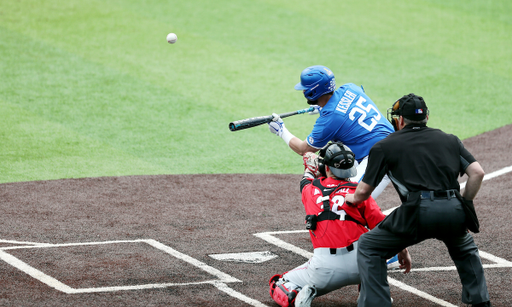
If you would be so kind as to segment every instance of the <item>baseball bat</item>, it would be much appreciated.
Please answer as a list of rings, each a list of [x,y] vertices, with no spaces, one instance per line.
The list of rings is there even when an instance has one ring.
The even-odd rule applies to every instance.
[[[245,129],[250,128],[271,122],[274,116],[270,115],[268,116],[264,116],[249,118],[241,120],[236,121],[229,123],[229,129],[232,131],[236,131]],[[299,110],[291,112],[280,114],[278,115],[282,118],[284,118],[299,114],[303,114],[305,113],[314,111],[315,109],[313,106],[308,108]]]

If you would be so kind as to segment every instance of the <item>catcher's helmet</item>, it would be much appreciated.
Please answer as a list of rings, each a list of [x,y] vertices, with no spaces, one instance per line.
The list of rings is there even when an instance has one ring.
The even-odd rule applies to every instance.
[[[301,76],[301,82],[295,85],[295,90],[304,90],[304,95],[310,104],[314,104],[319,97],[323,95],[334,91],[336,87],[335,79],[334,75],[330,69],[324,66],[318,65],[307,68],[302,71]]]
[[[356,160],[355,154],[345,145],[339,142],[334,142],[326,145],[319,153],[319,170],[325,177],[325,165],[328,165],[330,169],[334,176],[338,178],[348,178],[353,177],[358,173],[356,168],[358,164]]]

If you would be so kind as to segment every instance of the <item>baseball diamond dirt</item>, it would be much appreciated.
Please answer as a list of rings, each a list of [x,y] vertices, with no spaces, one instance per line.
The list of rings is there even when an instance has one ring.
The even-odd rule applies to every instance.
[[[285,272],[306,261],[313,250],[303,224],[304,214],[299,189],[300,175],[231,174],[209,175],[173,175],[89,178],[0,184],[0,306],[277,306],[268,294],[268,280],[272,275]],[[481,232],[474,235],[484,266],[493,306],[512,306],[512,234],[511,188],[512,184],[512,124],[463,141],[465,145],[481,163],[487,175],[475,202],[481,225]],[[461,285],[445,247],[438,241],[430,240],[410,248],[414,271],[406,275],[399,272],[389,272],[393,306],[461,306]],[[357,286],[350,286],[315,299],[312,306],[356,306]],[[377,200],[384,212],[399,204],[396,192],[389,186]],[[302,158],[297,155],[297,166],[301,168]]]

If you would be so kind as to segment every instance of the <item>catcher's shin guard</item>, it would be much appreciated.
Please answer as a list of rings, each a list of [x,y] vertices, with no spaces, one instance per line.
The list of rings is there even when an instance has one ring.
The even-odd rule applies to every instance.
[[[294,302],[297,295],[297,290],[290,290],[285,287],[283,282],[278,282],[282,275],[277,274],[272,276],[269,282],[270,290],[269,290],[271,298],[281,307],[290,307],[294,306]]]

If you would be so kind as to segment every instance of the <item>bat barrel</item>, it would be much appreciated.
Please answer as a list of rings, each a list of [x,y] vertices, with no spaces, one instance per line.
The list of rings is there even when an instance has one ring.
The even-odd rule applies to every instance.
[[[262,117],[257,117],[240,120],[229,123],[229,129],[232,131],[236,131],[245,129],[253,127],[270,122],[272,120],[272,116],[260,116]]]

